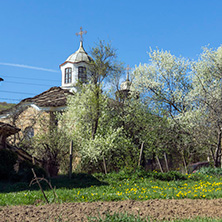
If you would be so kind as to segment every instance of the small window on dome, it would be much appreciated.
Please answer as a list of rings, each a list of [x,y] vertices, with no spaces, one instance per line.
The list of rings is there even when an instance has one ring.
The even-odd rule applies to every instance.
[[[83,83],[86,83],[87,81],[87,77],[86,68],[81,66],[79,67],[78,68],[78,80]]]
[[[65,84],[73,82],[72,81],[72,69],[70,68],[66,68],[65,71],[65,81],[64,79],[65,83]]]

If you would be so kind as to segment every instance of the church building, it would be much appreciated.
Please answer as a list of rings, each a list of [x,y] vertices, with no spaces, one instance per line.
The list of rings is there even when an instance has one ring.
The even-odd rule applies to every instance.
[[[17,138],[14,138],[14,143],[17,141],[21,141],[24,139],[28,139],[32,137],[37,133],[40,126],[38,120],[44,118],[48,126],[55,123],[55,112],[59,111],[63,111],[67,106],[67,97],[75,94],[78,90],[78,83],[87,83],[91,78],[91,73],[89,67],[91,62],[94,60],[88,55],[83,46],[83,40],[82,35],[86,33],[86,31],[82,31],[82,27],[81,26],[80,31],[77,35],[80,35],[80,45],[78,50],[72,54],[59,66],[61,71],[61,87],[54,86],[40,94],[33,97],[24,99],[16,105],[8,110],[4,110],[0,112],[0,121],[11,125],[21,130],[16,135]],[[127,79],[121,85],[120,90],[116,93],[116,97],[121,101],[128,97],[131,83],[129,79],[129,68],[128,66]]]
[[[23,138],[29,138],[33,136],[37,133],[39,127],[38,123],[38,119],[41,117],[47,118],[50,125],[51,121],[55,121],[55,111],[62,111],[66,108],[67,104],[67,96],[76,94],[74,93],[78,91],[78,83],[86,83],[89,79],[91,75],[89,69],[90,62],[92,61],[92,58],[88,55],[83,46],[83,41],[82,36],[85,32],[80,27],[80,32],[76,34],[81,36],[79,49],[74,53],[69,56],[60,66],[62,79],[60,87],[52,87],[45,91],[40,94],[33,97],[24,99],[16,105],[8,110],[4,110],[0,112],[0,121],[15,126],[21,130],[18,136],[20,140]]]

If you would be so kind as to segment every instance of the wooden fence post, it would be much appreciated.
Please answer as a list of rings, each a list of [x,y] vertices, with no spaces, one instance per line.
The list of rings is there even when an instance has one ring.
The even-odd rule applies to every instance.
[[[161,171],[162,174],[163,172],[163,170],[159,159],[157,155],[156,156],[156,157],[159,167]]]
[[[141,146],[139,159],[138,164],[138,168],[140,166],[141,162],[142,155],[143,151],[143,148],[144,142],[142,142]]]
[[[164,152],[164,157],[166,165],[167,172],[169,172],[169,167],[167,157],[166,152]]]
[[[105,174],[107,174],[106,161],[105,162],[104,154],[102,155],[103,159],[104,170]]]
[[[69,179],[71,179],[72,175],[72,164],[73,150],[73,141],[71,141],[70,146],[70,153],[69,151],[70,157],[69,170]]]
[[[33,172],[34,178],[36,181],[45,199],[48,204],[49,202],[44,192],[38,179],[33,168],[31,168],[32,172]]]

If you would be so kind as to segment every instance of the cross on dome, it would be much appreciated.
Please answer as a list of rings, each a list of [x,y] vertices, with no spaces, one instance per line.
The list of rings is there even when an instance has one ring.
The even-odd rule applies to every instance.
[[[86,34],[87,32],[88,31],[84,31],[83,32],[82,27],[80,27],[80,32],[75,34],[78,36],[80,36],[80,40],[82,43],[83,39],[83,34]]]
[[[129,65],[128,64],[126,68],[127,72],[127,76],[126,81],[129,81],[129,72],[131,69]]]

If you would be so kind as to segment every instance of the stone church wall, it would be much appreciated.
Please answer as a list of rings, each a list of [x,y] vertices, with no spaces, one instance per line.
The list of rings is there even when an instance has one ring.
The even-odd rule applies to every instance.
[[[14,145],[26,138],[27,139],[32,137],[37,134],[42,124],[43,121],[45,125],[49,124],[50,120],[50,116],[49,113],[43,111],[39,111],[32,107],[27,107],[19,111],[13,113],[9,116],[7,118],[3,118],[2,117],[1,122],[7,123],[17,127],[18,128],[22,130],[10,139],[10,142]]]

